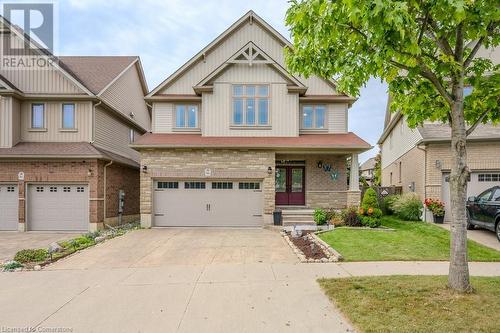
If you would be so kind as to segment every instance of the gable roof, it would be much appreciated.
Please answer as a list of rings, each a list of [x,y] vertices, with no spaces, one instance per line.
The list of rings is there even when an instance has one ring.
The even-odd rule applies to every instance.
[[[374,169],[375,167],[376,162],[374,157],[373,157],[369,159],[362,164],[361,165],[359,169],[361,171]]]
[[[434,123],[429,123],[417,128],[422,137],[421,142],[445,142],[451,140],[451,128],[448,124]],[[467,140],[500,140],[500,126],[494,125],[490,123],[486,124],[479,124],[476,128],[467,138]]]
[[[178,69],[152,90],[146,97],[147,98],[151,97],[167,86],[178,78],[201,58],[205,57],[210,51],[216,47],[229,36],[243,25],[249,21],[252,25],[255,21],[268,32],[284,46],[291,48],[293,48],[292,43],[269,24],[255,13],[254,11],[250,10],[227,29]],[[336,85],[333,79],[329,80],[324,80],[335,88]]]
[[[93,94],[98,95],[123,72],[139,59],[137,56],[60,56],[59,59],[74,75],[78,77],[81,81]]]
[[[235,64],[247,64],[251,66],[254,64],[266,64],[277,72],[289,82],[289,87],[292,86],[302,92],[306,92],[307,88],[299,80],[292,75],[267,54],[252,42],[248,42],[216,69],[211,73],[200,81],[194,88],[195,92],[198,92],[201,88],[210,84],[215,79],[223,73],[230,67]]]

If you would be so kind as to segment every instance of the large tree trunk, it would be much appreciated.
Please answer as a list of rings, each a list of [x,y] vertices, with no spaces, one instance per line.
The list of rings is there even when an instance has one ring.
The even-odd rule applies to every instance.
[[[454,90],[455,99],[452,107],[451,118],[451,146],[452,158],[450,182],[451,212],[452,212],[451,235],[450,260],[448,283],[450,288],[460,292],[467,292],[471,290],[469,279],[469,273],[467,253],[466,207],[467,180],[469,176],[469,171],[467,165],[466,140],[466,129],[464,117],[463,102],[463,79],[454,85]]]

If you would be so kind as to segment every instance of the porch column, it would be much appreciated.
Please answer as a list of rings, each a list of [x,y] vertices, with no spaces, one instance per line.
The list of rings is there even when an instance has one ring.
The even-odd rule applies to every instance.
[[[354,152],[351,156],[351,165],[350,176],[350,180],[349,182],[350,186],[349,190],[352,191],[359,191],[359,171],[358,158],[358,154]]]

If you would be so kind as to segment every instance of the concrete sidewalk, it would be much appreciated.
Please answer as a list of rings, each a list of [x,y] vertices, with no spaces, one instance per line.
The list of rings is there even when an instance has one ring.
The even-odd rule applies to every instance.
[[[70,328],[75,332],[191,332],[197,331],[210,332],[348,332],[353,330],[352,326],[327,298],[315,280],[322,277],[337,278],[354,276],[408,274],[442,275],[448,272],[448,262],[354,262],[335,264],[293,264],[289,263],[178,265],[170,265],[159,267],[135,267],[108,269],[46,269],[36,272],[0,273],[0,327],[55,327]],[[500,263],[470,263],[471,275],[500,276]]]

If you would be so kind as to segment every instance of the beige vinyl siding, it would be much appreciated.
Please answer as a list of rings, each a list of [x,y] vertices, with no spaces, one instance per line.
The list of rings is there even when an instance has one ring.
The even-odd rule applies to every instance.
[[[328,133],[346,133],[348,129],[347,127],[348,121],[347,117],[348,117],[348,103],[337,103],[333,104],[327,104],[328,114]]]
[[[275,70],[269,66],[264,64],[253,64],[251,67],[247,64],[236,64],[231,66],[217,78],[214,81],[218,83],[230,83],[234,84],[241,83],[243,84],[248,83],[260,84],[279,83],[287,83],[284,77]]]
[[[235,129],[231,128],[232,111],[233,111],[232,100],[232,84],[226,83],[214,83],[214,90],[212,94],[204,93],[202,99],[202,110],[201,114],[202,126],[202,133],[206,136],[298,136],[298,94],[288,94],[286,83],[274,83],[270,84],[270,97],[269,116],[271,129],[254,129],[250,127],[243,129]]]
[[[25,66],[26,67],[17,66],[7,70],[8,65],[3,65],[0,71],[1,75],[2,75],[19,89],[25,93],[50,94],[84,94],[84,92],[72,81],[68,78],[57,68],[51,65],[48,65],[44,67],[35,66],[31,67]],[[15,47],[20,47],[23,45],[23,41],[16,37],[12,42],[15,43]],[[6,35],[0,35],[0,43],[3,43]],[[5,57],[4,61],[9,59]],[[30,58],[22,58],[26,60]]]
[[[65,101],[51,102],[38,101],[28,102],[26,101],[21,103],[21,140],[31,142],[90,142],[92,129],[92,104],[90,101],[86,102],[79,102]],[[32,103],[41,103],[45,105],[45,128],[43,131],[31,129],[31,107]],[[76,130],[62,130],[62,103],[75,103],[75,124]]]
[[[127,124],[100,107],[96,107],[95,114],[95,139],[94,141],[95,145],[117,154],[130,158],[136,161],[139,161],[139,153],[129,147],[129,133],[131,126]]]
[[[102,93],[101,97],[112,106],[121,112],[127,117],[138,123],[142,127],[148,131],[150,128],[150,117],[144,99],[144,95],[140,81],[140,78],[136,67],[134,64],[106,90]],[[134,112],[134,118],[130,118],[130,113]]]
[[[403,116],[394,127],[381,146],[382,159],[381,164],[383,170],[397,159],[414,147],[422,138],[418,130],[409,128]]]
[[[154,102],[153,105],[153,109],[152,113],[153,117],[152,124],[152,129],[153,133],[171,133],[173,126],[173,109],[174,103]]]
[[[12,97],[6,97],[0,96],[0,148],[8,148],[12,147]]]
[[[168,86],[158,92],[160,94],[193,94],[193,87],[217,68],[226,61],[246,44],[251,41],[261,49],[281,66],[286,68],[284,58],[284,45],[263,28],[256,22],[252,24],[247,22],[225,39],[209,53],[207,53],[204,60],[200,59],[178,78]],[[308,79],[300,79],[305,85],[310,86],[306,94],[312,95],[335,94],[335,90],[328,85],[324,80],[316,77],[312,77]]]
[[[19,142],[21,141],[21,103],[18,99],[14,98],[11,99],[12,111],[12,146],[14,146]]]

